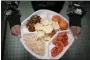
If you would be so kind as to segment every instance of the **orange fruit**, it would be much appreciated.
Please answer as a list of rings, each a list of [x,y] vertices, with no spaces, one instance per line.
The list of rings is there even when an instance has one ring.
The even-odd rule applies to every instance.
[[[62,20],[59,22],[60,29],[62,30],[66,30],[68,26],[68,23],[66,21]]]
[[[59,22],[61,20],[60,16],[56,15],[55,14],[52,18],[52,21],[57,22]]]

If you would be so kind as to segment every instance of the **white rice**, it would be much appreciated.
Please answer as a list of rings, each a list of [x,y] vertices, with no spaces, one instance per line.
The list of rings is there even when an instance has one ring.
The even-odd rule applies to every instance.
[[[45,42],[43,40],[39,40],[38,41],[37,36],[31,35],[24,35],[24,39],[25,43],[28,47],[30,49],[37,54],[41,56],[43,56],[45,52]]]

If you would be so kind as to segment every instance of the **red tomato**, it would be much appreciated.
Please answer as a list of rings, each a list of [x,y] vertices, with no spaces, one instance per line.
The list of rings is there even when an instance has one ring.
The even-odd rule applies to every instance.
[[[68,40],[67,40],[63,42],[64,46],[67,46],[68,44]]]
[[[58,41],[62,41],[64,38],[61,36],[59,36],[57,37]]]
[[[68,40],[68,36],[67,35],[63,38],[66,40]]]
[[[57,37],[54,39],[52,43],[56,46],[55,47],[51,49],[51,54],[53,57],[57,56],[61,51],[62,53],[63,48],[68,45],[68,37],[66,33],[67,32],[63,32],[59,33]]]
[[[61,46],[57,47],[57,53],[59,54],[61,51],[62,53],[63,47],[64,46]]]
[[[54,57],[58,55],[58,54],[62,52],[63,48],[64,47],[60,47],[54,46],[56,47],[52,48],[51,53],[52,56]]]
[[[54,56],[52,57],[57,56],[57,48],[55,47],[51,49],[51,56]]]
[[[64,47],[64,45],[62,41],[58,41],[56,45],[58,47]]]

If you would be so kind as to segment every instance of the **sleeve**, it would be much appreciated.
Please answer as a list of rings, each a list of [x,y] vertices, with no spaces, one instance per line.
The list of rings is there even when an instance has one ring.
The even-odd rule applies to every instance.
[[[69,2],[68,11],[67,9],[67,14],[69,18],[69,25],[72,26],[77,26],[81,27],[81,20],[84,16],[86,13],[86,12],[83,6],[82,5],[83,2],[78,2],[72,1],[74,2]]]
[[[20,18],[21,17],[19,9],[19,1],[14,1],[10,2],[6,5],[8,5],[5,12],[6,16],[6,19],[9,23],[11,29],[14,25],[21,25]]]

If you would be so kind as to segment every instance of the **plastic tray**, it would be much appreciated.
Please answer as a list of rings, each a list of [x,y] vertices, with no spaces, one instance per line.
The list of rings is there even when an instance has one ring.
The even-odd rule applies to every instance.
[[[32,15],[36,15],[36,14],[40,16],[41,18],[50,20],[52,17],[52,16],[57,15],[59,15],[62,19],[67,21],[69,23],[67,19],[61,15],[53,11],[48,10],[44,9],[43,10],[39,10],[35,12],[23,21],[21,25],[21,41],[23,45],[28,52],[34,56],[39,59],[58,59],[62,57],[69,48],[73,43],[74,42],[74,38],[69,28],[69,25],[67,30],[60,30],[57,32],[56,33],[52,38],[50,38],[52,39],[47,42],[45,42],[45,52],[44,56],[40,56],[36,54],[31,50],[30,50],[24,42],[23,35],[26,34],[30,34],[35,35],[35,32],[29,32],[27,28],[26,29],[26,24],[27,20],[29,20]],[[52,44],[52,40],[57,36],[59,32],[67,32],[68,38],[68,42],[69,44],[65,47],[64,48],[62,52],[55,57],[52,57],[51,54],[51,48],[55,45]]]

